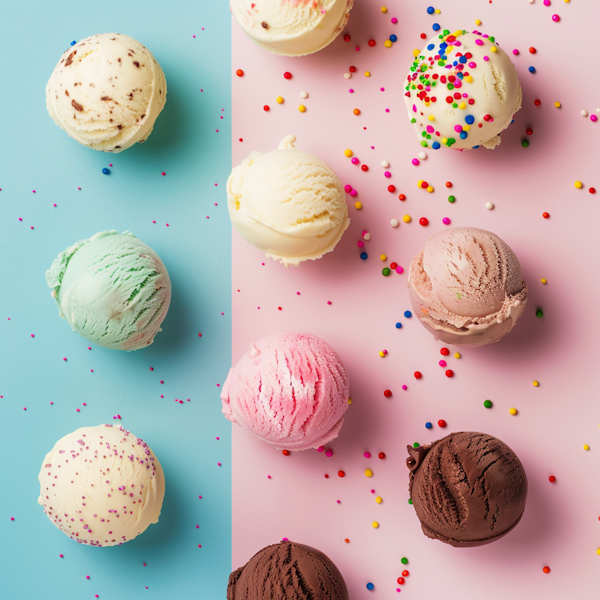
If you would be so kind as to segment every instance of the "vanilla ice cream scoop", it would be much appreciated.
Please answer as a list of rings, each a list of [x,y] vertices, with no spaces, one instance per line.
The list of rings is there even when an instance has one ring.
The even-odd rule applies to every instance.
[[[291,56],[300,56],[316,52],[330,44],[344,28],[348,20],[354,0],[230,0],[231,12],[242,29],[254,43],[276,54]]]
[[[474,228],[454,228],[438,233],[429,240],[424,249],[412,260],[409,276],[409,296],[416,315],[424,326],[437,338],[447,343],[460,345],[477,346],[497,341],[511,330],[524,310],[527,298],[527,287],[522,278],[519,261],[508,245],[493,233]]]
[[[158,522],[165,491],[165,477],[159,461],[145,442],[119,426],[107,424],[98,426],[81,428],[59,440],[44,459],[39,477],[41,489],[38,501],[51,521],[68,536],[80,543],[95,546],[108,546],[121,545],[145,531],[149,525]]]
[[[344,191],[341,182],[333,170],[317,157],[294,148],[295,136],[290,135],[281,142],[279,149],[265,154],[254,152],[232,171],[227,183],[228,208],[232,222],[241,235],[251,244],[265,252],[267,256],[280,261],[285,265],[296,265],[305,260],[316,259],[333,250],[349,223]]]
[[[443,146],[463,150],[483,146],[493,150],[501,141],[499,134],[511,124],[514,115],[521,107],[522,93],[516,70],[509,57],[497,44],[494,37],[475,32],[459,30],[451,34],[447,29],[442,34],[430,39],[425,49],[416,56],[406,80],[405,97],[409,118],[414,125],[422,146],[437,149]]]
[[[147,139],[152,131],[156,119],[165,105],[167,89],[164,73],[153,55],[140,43],[127,35],[112,33],[94,35],[79,42],[65,52],[52,74],[46,88],[46,102],[49,113],[58,126],[65,130],[69,136],[86,146],[95,150],[117,153]]]

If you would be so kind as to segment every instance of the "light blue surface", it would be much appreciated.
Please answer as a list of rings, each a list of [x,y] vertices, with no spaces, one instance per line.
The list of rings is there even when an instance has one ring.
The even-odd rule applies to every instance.
[[[0,439],[0,599],[9,600],[109,599],[224,598],[231,564],[231,514],[230,425],[221,415],[218,383],[224,382],[231,359],[230,229],[224,187],[231,167],[230,128],[230,15],[227,2],[188,1],[172,3],[127,1],[61,5],[37,0],[3,4],[0,43],[0,189],[0,421],[3,430]],[[79,545],[54,527],[37,503],[39,492],[38,473],[45,455],[59,438],[80,427],[105,423],[119,423],[149,444],[163,465],[168,487],[159,523],[122,547],[98,548]],[[130,353],[97,348],[75,333],[59,315],[44,276],[53,259],[70,244],[104,229],[130,230],[157,252],[167,267],[173,284],[173,300],[161,332],[149,348]],[[115,155],[92,151],[78,144],[55,125],[45,110],[45,87],[52,70],[69,43],[100,32],[122,32],[136,38],[150,49],[165,71],[168,87],[166,106],[147,142]],[[100,172],[112,162],[111,175]]]

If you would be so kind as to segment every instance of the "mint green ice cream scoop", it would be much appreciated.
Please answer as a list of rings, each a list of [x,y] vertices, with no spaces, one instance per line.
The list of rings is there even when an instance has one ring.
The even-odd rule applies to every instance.
[[[59,254],[46,274],[46,280],[59,307],[59,313],[71,326],[74,331],[98,345],[106,348],[131,351],[146,347],[152,343],[168,310],[171,297],[171,285],[169,276],[163,262],[153,250],[129,232],[120,234],[113,230],[98,233],[89,239],[79,241]]]

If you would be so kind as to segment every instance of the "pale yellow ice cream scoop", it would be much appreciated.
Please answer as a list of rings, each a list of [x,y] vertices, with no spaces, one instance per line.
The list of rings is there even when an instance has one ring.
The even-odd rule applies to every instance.
[[[156,119],[165,105],[167,89],[164,73],[153,55],[141,43],[126,35],[113,33],[95,35],[81,41],[65,51],[49,80],[46,89],[46,100],[48,112],[58,126],[65,130],[69,136],[84,145],[95,150],[118,153],[134,145],[146,141],[153,129]]]
[[[254,43],[276,54],[291,56],[301,56],[316,52],[327,46],[336,38],[346,25],[354,0],[230,0],[231,12],[242,29]]]
[[[266,153],[254,152],[232,171],[227,183],[228,209],[233,224],[246,241],[265,252],[268,257],[281,261],[285,266],[298,264],[303,261],[316,259],[333,250],[349,224],[345,195],[341,182],[333,170],[319,158],[294,148],[295,136],[290,135],[283,140],[277,150]]]
[[[158,522],[165,491],[165,477],[159,461],[146,443],[120,426],[109,424],[82,428],[61,438],[44,459],[39,477],[41,489],[38,501],[51,521],[68,536],[80,543],[95,546],[108,546],[121,545],[145,531],[149,525]]]

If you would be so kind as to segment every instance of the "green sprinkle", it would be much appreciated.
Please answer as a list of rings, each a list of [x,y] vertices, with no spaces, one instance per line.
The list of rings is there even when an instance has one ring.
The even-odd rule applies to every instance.
[[[411,498],[410,500],[409,498],[408,503],[412,505],[413,503]]]
[[[401,563],[404,564],[408,564],[408,559],[406,557],[402,557],[401,559]]]
[[[492,401],[488,399],[489,400],[485,400],[484,403],[483,402],[485,408],[491,408],[493,405]]]
[[[455,196],[451,195],[448,197],[448,201],[451,203],[454,203],[456,199]]]
[[[488,38],[490,42],[493,42],[491,43],[495,42],[495,36],[489,36],[489,38]]]
[[[390,275],[391,271],[390,269],[386,267],[382,270],[382,274],[387,277],[388,276]]]
[[[426,140],[422,140],[420,143],[422,147],[428,147],[428,144]],[[429,140],[430,137],[431,136],[427,136]]]
[[[543,317],[543,313],[542,309],[537,309],[536,312],[536,317],[540,318]]]
[[[522,147],[527,148],[529,145],[529,141],[527,140],[523,140],[521,143]]]
[[[417,442],[416,442],[412,444],[414,445],[412,446],[415,448],[417,448],[421,445]]]

